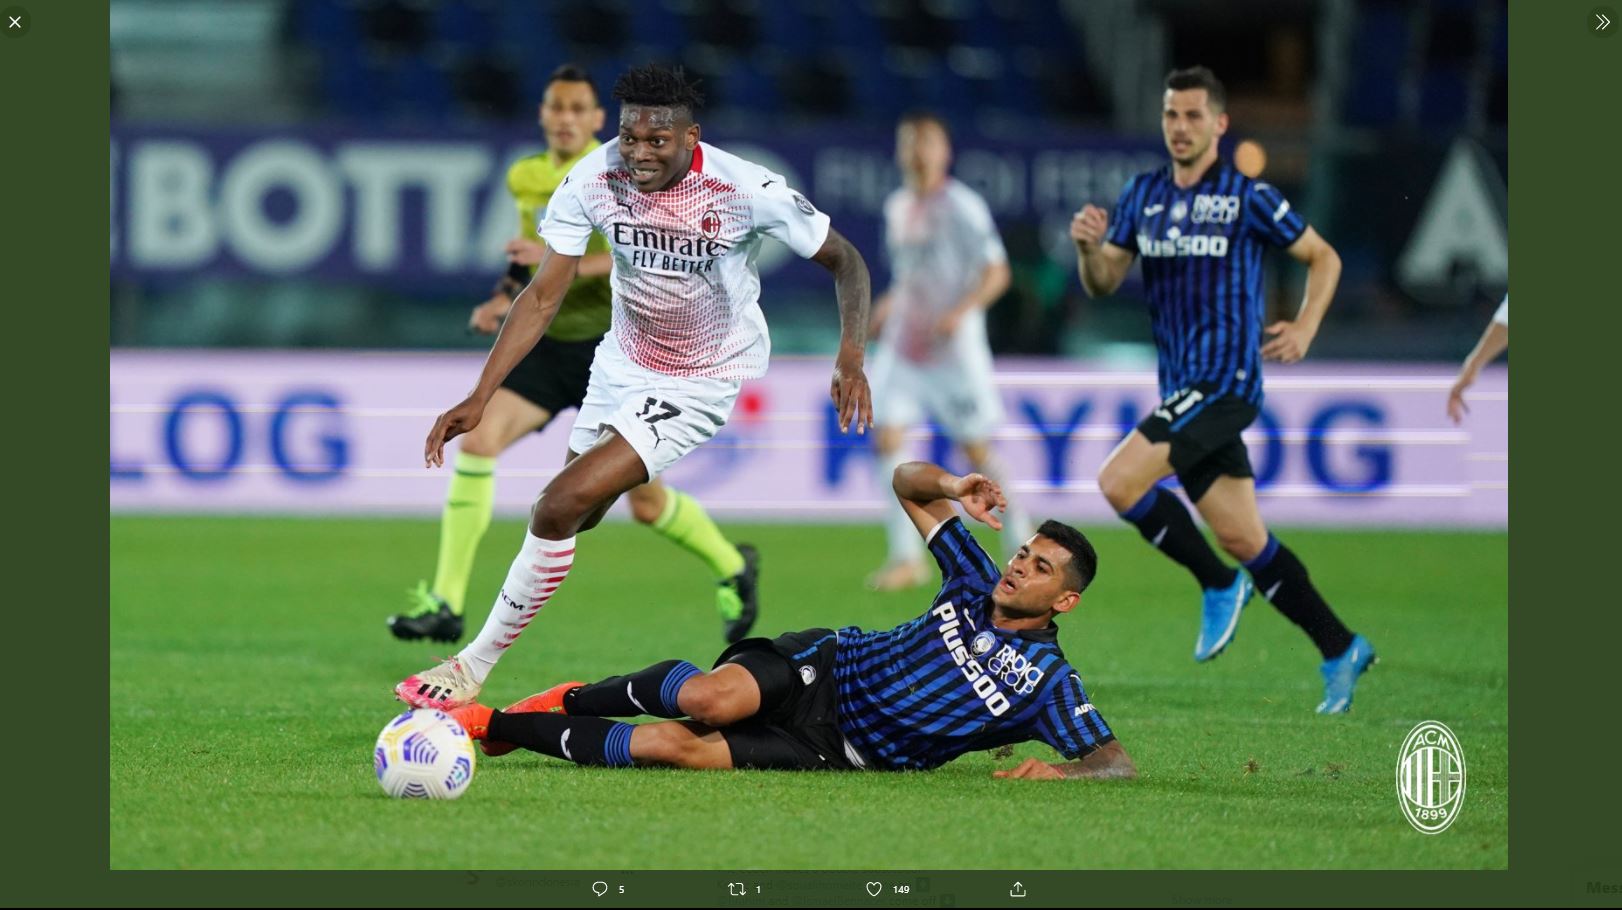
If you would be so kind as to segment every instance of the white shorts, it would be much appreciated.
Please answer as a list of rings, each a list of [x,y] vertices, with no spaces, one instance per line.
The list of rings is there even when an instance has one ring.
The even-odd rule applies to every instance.
[[[589,384],[569,438],[569,449],[582,454],[595,444],[605,427],[612,427],[641,457],[651,481],[714,435],[727,423],[742,383],[701,377],[675,377],[645,369],[629,360],[611,331],[598,345],[591,369]]]
[[[953,441],[961,444],[988,440],[992,432],[1004,419],[1004,410],[994,382],[989,357],[950,358],[928,364],[920,364],[899,356],[888,345],[880,345],[875,352],[870,381],[873,392],[874,418],[877,426],[906,428],[932,418]]]

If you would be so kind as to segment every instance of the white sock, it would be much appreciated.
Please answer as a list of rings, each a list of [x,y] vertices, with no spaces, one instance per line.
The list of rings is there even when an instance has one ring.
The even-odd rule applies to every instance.
[[[574,561],[575,537],[555,541],[540,538],[526,530],[525,541],[477,638],[458,655],[464,667],[481,685],[501,656],[539,612],[562,583]]]
[[[888,555],[887,564],[918,562],[922,560],[922,539],[912,520],[908,517],[892,492],[893,474],[898,467],[910,460],[900,449],[889,455],[879,454],[876,460],[881,490],[888,505],[885,515],[885,525],[888,544]]]

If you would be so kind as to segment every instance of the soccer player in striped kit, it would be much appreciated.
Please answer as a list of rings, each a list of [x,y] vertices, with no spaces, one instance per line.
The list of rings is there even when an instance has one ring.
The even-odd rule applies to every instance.
[[[476,703],[451,711],[489,755],[525,748],[581,764],[605,766],[658,765],[700,769],[927,770],[967,753],[1032,740],[1048,743],[1070,761],[1054,764],[1033,757],[995,777],[1024,779],[1135,777],[1136,769],[1057,643],[1055,617],[1074,611],[1097,570],[1097,555],[1083,534],[1056,521],[1045,522],[1001,570],[970,534],[951,503],[958,501],[969,515],[999,530],[1005,501],[995,482],[978,473],[957,477],[930,463],[915,462],[899,465],[891,480],[895,494],[940,567],[942,584],[925,613],[888,631],[816,629],[742,641],[723,652],[709,672],[677,659],[592,684],[564,683],[498,711]],[[642,715],[671,719],[635,725],[609,719]]]
[[[1203,589],[1202,622],[1193,657],[1202,662],[1217,656],[1234,638],[1241,612],[1256,589],[1305,632],[1320,651],[1325,690],[1317,712],[1331,715],[1349,710],[1358,678],[1376,659],[1369,641],[1346,627],[1315,588],[1302,561],[1265,528],[1257,506],[1253,471],[1240,433],[1256,418],[1262,399],[1262,358],[1293,364],[1306,354],[1331,301],[1341,270],[1339,257],[1272,186],[1242,174],[1218,155],[1218,141],[1228,128],[1223,85],[1208,68],[1196,67],[1168,74],[1161,125],[1172,163],[1129,180],[1112,215],[1089,204],[1071,221],[1082,285],[1090,296],[1108,295],[1120,286],[1135,256],[1141,256],[1159,361],[1160,405],[1113,450],[1099,472],[1100,489],[1115,510],[1157,548],[1190,571]],[[1268,246],[1280,247],[1309,267],[1305,298],[1296,318],[1265,326],[1261,257]],[[1178,498],[1158,484],[1173,473],[1229,555],[1243,564],[1244,572],[1229,566],[1213,551]]]

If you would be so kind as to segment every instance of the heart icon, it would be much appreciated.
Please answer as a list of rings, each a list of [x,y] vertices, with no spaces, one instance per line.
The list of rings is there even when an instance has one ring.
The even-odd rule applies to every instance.
[[[866,883],[866,889],[870,896],[877,897],[881,891],[883,886],[881,882],[874,881]]]

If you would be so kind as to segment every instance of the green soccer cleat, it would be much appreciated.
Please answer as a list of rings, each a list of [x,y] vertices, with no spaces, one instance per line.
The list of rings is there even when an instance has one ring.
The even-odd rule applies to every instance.
[[[742,544],[736,547],[745,560],[745,566],[738,574],[719,583],[717,590],[717,607],[722,620],[725,642],[735,643],[747,637],[758,616],[758,591],[759,553],[752,545]]]
[[[422,581],[415,589],[407,591],[411,606],[407,612],[389,617],[387,623],[391,632],[397,639],[411,641],[426,639],[442,642],[455,642],[460,640],[464,633],[463,617],[453,612],[447,602],[429,589],[426,581]]]

